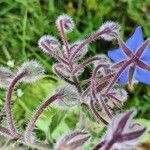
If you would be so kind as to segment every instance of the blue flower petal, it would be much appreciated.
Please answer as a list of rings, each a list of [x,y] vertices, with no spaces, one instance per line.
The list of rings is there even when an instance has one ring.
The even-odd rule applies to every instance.
[[[127,67],[122,73],[119,78],[119,83],[123,85],[128,83],[128,79],[129,67]]]
[[[136,67],[135,78],[137,80],[141,82],[146,84],[150,84],[150,72],[143,70],[142,68]]]
[[[135,53],[137,49],[144,41],[143,35],[142,28],[141,26],[138,26],[135,31],[133,35],[126,41],[126,44],[130,49],[133,53]]]
[[[109,52],[107,53],[110,58],[115,62],[119,62],[123,60],[127,59],[127,57],[125,53],[120,49],[116,49],[116,50],[107,51]]]
[[[144,52],[140,58],[140,59],[148,65],[150,65],[150,47],[147,47]]]

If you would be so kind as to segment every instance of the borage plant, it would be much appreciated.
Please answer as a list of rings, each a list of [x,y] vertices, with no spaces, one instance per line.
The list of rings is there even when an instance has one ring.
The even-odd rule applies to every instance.
[[[133,118],[135,115],[136,110],[132,109],[118,115],[114,108],[116,107],[120,109],[128,98],[128,95],[126,91],[120,84],[127,84],[131,86],[138,81],[148,84],[150,83],[150,60],[149,62],[150,50],[149,46],[150,42],[150,38],[144,41],[141,27],[137,27],[135,33],[124,43],[122,39],[119,36],[120,25],[116,22],[109,21],[105,23],[93,34],[84,40],[75,42],[70,44],[67,38],[67,33],[72,31],[74,27],[74,23],[70,16],[66,15],[60,15],[56,21],[56,25],[60,34],[63,44],[62,46],[54,36],[48,35],[41,37],[38,43],[40,48],[45,52],[55,58],[58,62],[53,65],[53,71],[60,79],[64,80],[66,84],[63,85],[56,90],[56,93],[47,100],[38,108],[28,124],[25,130],[24,134],[19,133],[15,125],[11,108],[11,102],[13,93],[17,85],[22,82],[30,83],[37,80],[44,72],[42,65],[35,61],[29,61],[25,63],[18,69],[17,73],[12,72],[8,69],[3,67],[0,68],[0,86],[3,88],[7,88],[7,92],[5,106],[5,111],[0,114],[1,116],[6,116],[7,124],[8,127],[0,126],[0,133],[9,138],[35,148],[40,149],[48,149],[52,148],[49,144],[39,140],[35,137],[34,137],[32,132],[39,117],[48,107],[52,103],[56,100],[58,105],[62,105],[71,107],[76,106],[82,107],[88,109],[98,124],[102,124],[104,128],[107,127],[107,133],[96,146],[93,146],[93,150],[103,149],[101,150],[128,149],[133,148],[137,146],[140,138],[146,130],[146,128],[133,122]],[[64,135],[58,140],[56,142],[54,149],[59,150],[67,150],[84,149],[84,144],[90,142],[90,133],[88,130],[86,123],[87,117],[81,109],[80,113],[79,128]],[[103,39],[107,41],[118,39],[119,49],[108,52],[108,56],[114,61],[112,62],[106,55],[102,54],[91,57],[85,60],[83,59],[88,51],[88,44],[98,39]],[[93,64],[93,70],[89,79],[82,80],[79,78],[85,70],[86,66],[91,64]]]

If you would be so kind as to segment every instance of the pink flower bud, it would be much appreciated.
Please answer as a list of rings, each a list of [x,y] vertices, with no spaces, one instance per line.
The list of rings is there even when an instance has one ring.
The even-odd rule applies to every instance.
[[[105,33],[101,35],[101,38],[106,39],[104,40],[110,41],[114,39],[119,35],[120,27],[120,25],[116,22],[108,21],[106,22],[101,26],[99,30],[101,31],[99,32],[103,32],[104,30]]]
[[[83,41],[78,41],[76,42],[72,44],[71,43],[70,50],[72,54],[75,53],[76,53],[76,55],[75,56],[76,61],[77,60],[83,57],[87,54],[88,50],[88,46],[86,45],[80,49],[81,50],[77,52],[77,54],[76,51],[76,50],[82,42]]]
[[[57,20],[56,21],[56,25],[59,30],[60,30],[61,26],[62,23],[62,26],[65,32],[68,33],[66,32],[71,32],[74,27],[74,23],[71,17],[65,14],[60,16],[59,16]]]
[[[102,148],[102,150],[115,150],[115,149],[119,150],[128,149],[132,149],[136,147],[138,145],[140,137],[143,135],[146,129],[146,128],[140,125],[133,122],[133,118],[136,114],[136,110],[132,109],[132,110],[127,111],[124,113],[118,115],[114,117],[108,129],[108,131],[105,137],[104,138],[105,143]]]
[[[57,101],[59,107],[60,106],[62,108],[68,108],[66,109],[71,108],[77,106],[79,103],[79,95],[77,89],[72,85],[66,84],[68,85],[63,85],[59,87],[56,91],[60,91],[64,93],[64,94],[63,98],[60,98],[62,99]]]
[[[82,147],[83,147],[83,145],[87,142],[90,137],[90,136],[87,132],[83,131],[74,131],[72,132],[71,132],[62,136],[57,142],[55,146],[55,150],[76,150]]]
[[[50,35],[45,35],[43,36],[42,36],[38,42],[39,47],[44,51],[44,52],[49,53],[48,48],[50,48],[50,50],[55,50],[59,48],[60,44],[56,38]]]
[[[26,72],[25,76],[23,77],[21,81],[28,83],[33,82],[37,80],[41,77],[42,74],[43,76],[44,70],[44,69],[42,65],[36,61],[32,60],[30,61],[28,61],[22,64],[22,65],[19,69],[18,74],[22,72]]]

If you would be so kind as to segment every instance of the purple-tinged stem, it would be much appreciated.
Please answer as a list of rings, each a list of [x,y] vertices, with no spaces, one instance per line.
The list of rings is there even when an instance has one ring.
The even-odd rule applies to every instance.
[[[17,140],[17,142],[19,142],[28,146],[30,146],[30,147],[39,149],[40,148],[45,150],[49,150],[50,149],[50,145],[47,144],[37,143],[32,144],[34,143],[26,143],[21,135],[20,136],[20,137],[16,139],[13,137],[12,136],[12,135],[9,131],[9,130],[4,127],[0,126],[0,130],[1,134],[5,136],[6,137],[8,137],[13,140]]]
[[[90,36],[81,43],[77,48],[70,58],[70,60],[74,60],[75,57],[78,52],[86,45],[92,42],[93,41],[97,40],[101,35],[106,33],[109,31],[106,30],[104,31],[97,32]]]
[[[58,77],[59,77],[63,80],[71,84],[72,85],[74,85],[74,82],[68,79],[59,72],[56,68],[55,66],[54,71]]]
[[[111,118],[112,118],[112,115],[109,109],[105,103],[105,102],[102,96],[100,96],[98,100],[97,96],[96,93],[97,93],[96,86],[96,78],[97,72],[98,72],[100,68],[108,66],[106,65],[98,65],[93,72],[91,80],[91,94],[93,98],[94,99],[99,103],[107,115]]]
[[[117,69],[121,67],[126,61],[127,60],[123,60],[123,61],[116,63],[111,66],[112,69]]]
[[[97,57],[93,57],[88,59],[80,64],[73,70],[73,74],[74,74],[89,64],[95,61],[97,61],[101,59],[100,57],[96,56]]]
[[[103,150],[111,150],[112,146],[114,145],[115,141],[114,139],[113,139],[109,141],[106,145]]]
[[[37,111],[36,111],[31,120],[28,124],[26,128],[25,135],[24,133],[24,138],[26,142],[31,142],[31,134],[36,122],[39,117],[49,105],[53,102],[58,99],[61,99],[63,97],[63,93],[58,93],[52,96],[41,105]]]
[[[113,74],[109,74],[109,75],[103,77],[99,80],[96,82],[96,88],[102,84],[107,81],[109,82],[109,81],[113,76]],[[90,91],[90,87],[89,87],[82,93],[81,98],[81,99],[85,99],[84,98]]]
[[[95,146],[93,150],[100,150],[100,148],[104,145],[106,141],[105,140]]]
[[[89,133],[85,131],[75,131],[70,134],[65,136],[64,141],[64,142],[68,142],[67,141],[74,138],[79,135],[83,135],[83,136]]]
[[[82,146],[86,141],[87,143],[87,141],[90,137],[90,135],[87,136],[83,138],[72,142],[68,144],[71,150],[77,149],[77,148]]]
[[[74,84],[80,94],[81,94],[82,91],[78,80],[76,76],[72,75],[72,78],[74,82]]]
[[[4,127],[0,126],[0,130],[1,134],[11,137],[11,135],[9,131],[9,130]]]
[[[65,35],[64,30],[64,24],[62,19],[60,22],[60,30],[61,38],[63,42],[67,52],[67,56],[69,59],[70,53],[69,46],[67,38]]]
[[[41,44],[53,57],[60,62],[63,62],[64,64],[68,65],[68,62],[66,61],[65,60],[55,53],[55,51],[51,50],[46,44],[45,45],[43,41]]]
[[[124,64],[123,66],[122,64],[122,66],[112,79],[112,80],[109,84],[105,91],[105,93],[106,95],[109,91],[114,85],[123,71],[132,63],[132,60],[128,60],[130,61],[126,61]]]
[[[114,76],[114,72],[113,74],[109,74],[103,77],[99,80],[97,81],[96,86],[97,87],[104,83],[105,82],[109,82],[112,78]]]
[[[105,99],[101,96],[100,97],[98,100],[99,103],[105,112],[109,117],[110,118],[112,119],[113,116],[110,110],[111,107],[108,107],[110,106],[105,103]]]
[[[122,104],[122,102],[116,97],[112,94],[111,93],[107,95],[108,97],[109,99],[110,97],[110,101],[111,99],[113,103],[117,106]]]
[[[18,134],[16,129],[14,123],[12,115],[11,106],[11,102],[14,89],[16,85],[19,81],[20,80],[26,75],[26,72],[23,72],[19,74],[13,79],[8,88],[8,90],[6,98],[6,105],[5,103],[6,110],[6,114],[7,122],[9,130],[13,137],[14,136],[16,138],[18,138]]]
[[[95,108],[93,100],[90,100],[90,106],[92,111],[96,117],[98,119],[104,123],[106,125],[108,125],[108,122],[99,114]]]

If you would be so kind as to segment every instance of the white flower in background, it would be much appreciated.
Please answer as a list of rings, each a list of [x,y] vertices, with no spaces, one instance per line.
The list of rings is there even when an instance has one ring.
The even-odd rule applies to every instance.
[[[12,68],[14,67],[14,60],[8,60],[7,63],[8,66]]]
[[[17,95],[18,97],[22,97],[24,93],[22,90],[23,89],[17,89]]]

